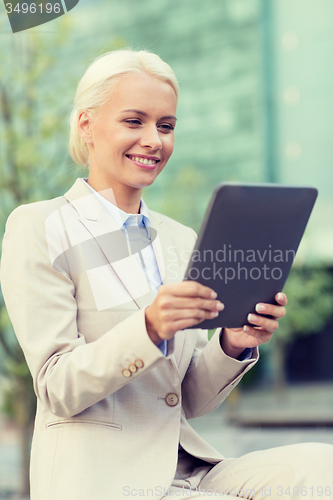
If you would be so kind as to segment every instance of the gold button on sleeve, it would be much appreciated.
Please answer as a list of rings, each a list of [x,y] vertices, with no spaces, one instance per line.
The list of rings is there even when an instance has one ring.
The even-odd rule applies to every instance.
[[[127,378],[131,377],[132,373],[129,369],[126,368],[122,370],[122,375]]]
[[[134,363],[130,363],[132,364],[129,364],[128,369],[131,371],[129,372],[135,373],[137,370],[137,368],[135,364]]]
[[[144,367],[144,362],[140,359],[136,359],[134,363],[137,368],[139,369]]]

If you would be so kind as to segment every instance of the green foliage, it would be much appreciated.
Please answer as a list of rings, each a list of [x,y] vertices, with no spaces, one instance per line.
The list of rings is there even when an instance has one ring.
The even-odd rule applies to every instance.
[[[308,266],[293,267],[286,284],[284,290],[288,298],[287,313],[285,317],[279,321],[279,327],[269,342],[261,346],[260,350],[264,357],[264,381],[273,381],[280,398],[284,395],[287,382],[286,368],[285,364],[287,355],[293,342],[297,337],[320,333],[323,328],[333,315],[333,276],[331,270],[324,266],[316,265]]]
[[[320,266],[303,266],[302,268],[294,267],[291,272],[284,290],[288,298],[287,315],[281,320],[277,335],[282,342],[289,343],[297,336],[318,333],[324,326],[333,313],[333,277],[327,268]]]
[[[0,182],[0,215],[2,222],[17,205],[42,199],[50,195],[56,195],[68,180],[68,175],[54,177],[52,188],[47,180],[54,167],[68,160],[67,141],[59,140],[67,135],[67,124],[56,101],[62,92],[50,92],[44,81],[46,73],[51,72],[56,59],[57,50],[66,41],[69,28],[66,16],[62,24],[62,38],[56,33],[47,38],[42,38],[38,32],[24,37],[14,38],[10,53],[3,52],[0,59],[0,73],[3,77],[0,89],[1,109],[0,137],[3,146],[2,157],[2,174]]]

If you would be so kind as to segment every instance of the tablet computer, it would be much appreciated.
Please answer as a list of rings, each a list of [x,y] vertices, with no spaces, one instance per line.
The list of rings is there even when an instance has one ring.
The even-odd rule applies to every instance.
[[[215,189],[206,212],[199,234],[186,271],[184,279],[196,281],[212,288],[218,294],[218,298],[226,307],[220,312],[218,317],[204,321],[192,328],[241,327],[248,323],[247,316],[251,312],[255,313],[255,305],[259,302],[276,303],[274,298],[277,292],[282,291],[287,278],[318,193],[315,188],[274,184],[242,184],[226,182],[218,185]]]

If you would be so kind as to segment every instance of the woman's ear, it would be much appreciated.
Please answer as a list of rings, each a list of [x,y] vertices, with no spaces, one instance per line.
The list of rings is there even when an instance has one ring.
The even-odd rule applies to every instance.
[[[92,144],[93,142],[91,126],[92,124],[92,120],[91,115],[90,115],[85,111],[84,111],[79,114],[78,123],[78,132],[80,136],[86,144]]]

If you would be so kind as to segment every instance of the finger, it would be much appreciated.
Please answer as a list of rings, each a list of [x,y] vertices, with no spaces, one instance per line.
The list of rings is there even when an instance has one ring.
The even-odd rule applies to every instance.
[[[199,283],[194,281],[184,281],[179,283],[170,285],[166,285],[162,288],[166,288],[171,294],[178,296],[188,296],[192,297],[196,296],[201,297],[208,299],[216,299],[217,295],[215,291],[210,288]]]
[[[224,308],[224,304],[217,300],[209,300],[198,297],[179,297],[169,296],[165,297],[164,308],[181,309],[199,309],[211,311],[222,311]]]
[[[286,309],[282,306],[278,306],[273,304],[268,304],[260,303],[256,305],[255,310],[260,314],[264,314],[269,315],[277,319],[284,317],[286,313]]]
[[[199,324],[206,319],[211,319],[217,315],[218,313],[207,312],[199,311],[197,317],[193,317],[193,310],[188,311],[184,310],[175,311],[175,314],[170,318],[163,318],[162,324],[163,324],[159,330],[158,334],[160,338],[167,339],[171,339],[176,332]]]
[[[166,323],[174,323],[180,320],[193,319],[200,321],[202,321],[205,319],[211,319],[217,317],[219,313],[218,311],[209,311],[201,309],[175,309],[163,311],[160,315],[160,320]]]
[[[176,321],[173,325],[175,331],[183,330],[184,329],[189,328],[192,326],[198,325],[205,319],[203,318],[185,318],[187,319],[183,319]]]
[[[283,306],[287,305],[288,301],[287,297],[284,293],[280,292],[277,295],[276,293],[275,299],[278,303],[279,304]]]
[[[265,330],[263,330],[259,327],[255,327],[248,325],[243,326],[243,330],[248,336],[252,338],[252,339],[251,343],[248,339],[247,344],[248,345],[252,344],[252,347],[254,347],[267,342],[269,341],[272,335],[272,332],[268,332]]]
[[[277,320],[273,319],[265,318],[266,317],[256,315],[251,313],[252,314],[249,314],[247,318],[249,322],[250,323],[256,326],[260,327],[268,332],[272,333],[278,328],[278,324]]]

